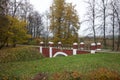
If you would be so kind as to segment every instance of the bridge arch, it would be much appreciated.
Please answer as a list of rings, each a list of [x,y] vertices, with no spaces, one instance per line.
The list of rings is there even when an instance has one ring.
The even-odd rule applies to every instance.
[[[53,57],[56,57],[58,55],[68,56],[66,53],[62,52],[56,52]]]

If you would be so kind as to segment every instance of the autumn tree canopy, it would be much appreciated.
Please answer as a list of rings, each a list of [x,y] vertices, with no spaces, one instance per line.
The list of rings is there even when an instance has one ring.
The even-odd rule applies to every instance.
[[[14,48],[16,44],[19,43],[26,42],[27,39],[31,37],[27,34],[27,30],[26,27],[27,23],[25,21],[21,20],[20,20],[17,18],[9,16],[6,15],[6,16],[0,18],[0,26],[1,24],[0,29],[0,48],[1,48],[6,44],[4,43],[10,42],[8,43],[13,44]]]
[[[4,46],[13,45],[15,48],[16,44],[21,43],[29,42],[27,41],[31,38],[29,34],[27,34],[31,31],[32,34],[30,35],[33,35],[32,31],[33,33],[33,30],[35,35],[37,32],[37,36],[39,34],[41,25],[42,23],[40,22],[42,22],[40,14],[35,15],[34,14],[35,18],[32,18],[32,21],[34,22],[31,23],[29,19],[29,14],[33,12],[34,13],[36,12],[32,9],[32,5],[28,2],[30,1],[24,0],[0,0],[0,49],[4,47]],[[31,24],[35,24],[37,25],[33,25],[32,28],[28,25],[32,25]]]
[[[78,31],[80,27],[79,24],[79,18],[77,14],[77,11],[75,10],[75,6],[72,5],[72,3],[66,3],[65,0],[54,0],[52,6],[50,8],[50,28],[53,33],[54,38],[54,42],[56,42],[60,41],[66,43],[70,43],[77,42],[78,36]]]

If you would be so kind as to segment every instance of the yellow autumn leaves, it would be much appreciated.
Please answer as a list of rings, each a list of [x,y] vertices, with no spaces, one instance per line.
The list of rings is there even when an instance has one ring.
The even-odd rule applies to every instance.
[[[77,11],[75,9],[75,5],[74,7],[72,3],[66,3],[65,0],[54,0],[52,6],[50,8],[50,28],[52,32],[54,37],[53,40],[54,42],[58,42],[60,41],[64,43],[68,43],[69,44],[73,42],[77,42],[78,38],[78,31],[80,27],[79,22],[79,18],[77,14]]]
[[[0,26],[1,24],[0,29],[0,43],[1,41],[0,46],[1,47],[5,45],[5,43],[9,43],[15,45],[18,43],[20,43],[25,42],[29,37],[30,39],[30,35],[27,34],[27,27],[26,29],[27,24],[26,21],[18,19],[17,17],[13,17],[8,15],[6,16],[0,16],[0,18],[3,18],[1,19],[0,20]]]

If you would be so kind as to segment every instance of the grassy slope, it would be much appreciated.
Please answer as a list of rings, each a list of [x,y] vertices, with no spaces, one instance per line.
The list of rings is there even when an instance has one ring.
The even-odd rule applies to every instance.
[[[0,74],[17,75],[22,76],[26,75],[24,76],[31,76],[32,74],[32,76],[40,72],[46,72],[50,73],[66,71],[77,71],[82,73],[86,73],[95,69],[103,67],[106,68],[117,71],[120,73],[120,54],[103,54],[99,53],[101,54],[89,54],[73,56],[65,57],[48,58],[42,59],[43,60],[38,60],[22,62],[18,62],[4,63],[0,64]]]

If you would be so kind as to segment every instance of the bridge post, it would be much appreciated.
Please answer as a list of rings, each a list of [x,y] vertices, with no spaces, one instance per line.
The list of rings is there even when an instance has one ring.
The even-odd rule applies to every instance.
[[[96,44],[95,43],[91,43],[91,54],[95,54],[96,50]]]
[[[101,49],[101,43],[99,41],[97,44],[97,50],[100,51]]]
[[[84,46],[84,42],[81,42],[80,45],[80,50],[84,50],[85,44]]]
[[[73,43],[73,55],[76,55],[77,54],[78,44],[79,43]]]
[[[58,48],[62,48],[62,43],[60,42],[58,42]]]
[[[49,42],[49,57],[52,58],[52,50],[54,42],[53,44],[53,42]]]
[[[40,42],[40,52],[42,55],[42,50],[44,42]]]

